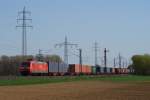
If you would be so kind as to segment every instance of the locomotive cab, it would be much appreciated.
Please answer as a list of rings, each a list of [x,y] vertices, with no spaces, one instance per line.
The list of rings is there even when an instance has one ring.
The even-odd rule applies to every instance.
[[[29,75],[30,71],[30,62],[25,62],[21,63],[21,64],[19,68],[19,72],[20,70],[21,75]]]

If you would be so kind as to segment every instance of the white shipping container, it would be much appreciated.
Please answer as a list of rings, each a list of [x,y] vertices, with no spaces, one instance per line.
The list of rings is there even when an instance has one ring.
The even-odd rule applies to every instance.
[[[67,64],[66,64],[62,62],[61,63],[55,62],[49,62],[49,73],[62,73],[63,71],[63,73],[67,72],[68,68]]]

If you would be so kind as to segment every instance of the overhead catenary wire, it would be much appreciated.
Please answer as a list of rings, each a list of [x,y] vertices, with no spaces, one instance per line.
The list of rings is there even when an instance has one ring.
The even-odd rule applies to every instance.
[[[79,45],[77,44],[69,43],[66,36],[65,37],[65,41],[63,43],[55,44],[55,47],[59,46],[60,47],[64,46],[64,61],[68,66],[68,53],[69,49],[68,51],[68,46],[74,47],[73,46],[77,47]]]

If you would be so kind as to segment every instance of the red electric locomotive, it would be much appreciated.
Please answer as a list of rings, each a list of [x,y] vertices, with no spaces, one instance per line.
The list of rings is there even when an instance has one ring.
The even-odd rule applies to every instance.
[[[23,75],[44,75],[48,74],[48,64],[46,62],[32,61],[26,61],[28,62],[23,62],[19,68],[20,73]]]

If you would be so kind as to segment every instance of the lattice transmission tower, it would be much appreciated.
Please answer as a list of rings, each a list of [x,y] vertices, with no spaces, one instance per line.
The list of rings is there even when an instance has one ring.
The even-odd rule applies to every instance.
[[[31,12],[30,11],[26,11],[26,10],[25,6],[22,11],[18,12],[19,19],[18,17],[17,21],[18,25],[15,27],[18,27],[22,29],[22,56],[26,56],[27,54],[27,28],[32,28],[32,26],[30,25],[28,25],[27,21],[32,21],[32,19],[28,18],[27,15],[31,15]]]

